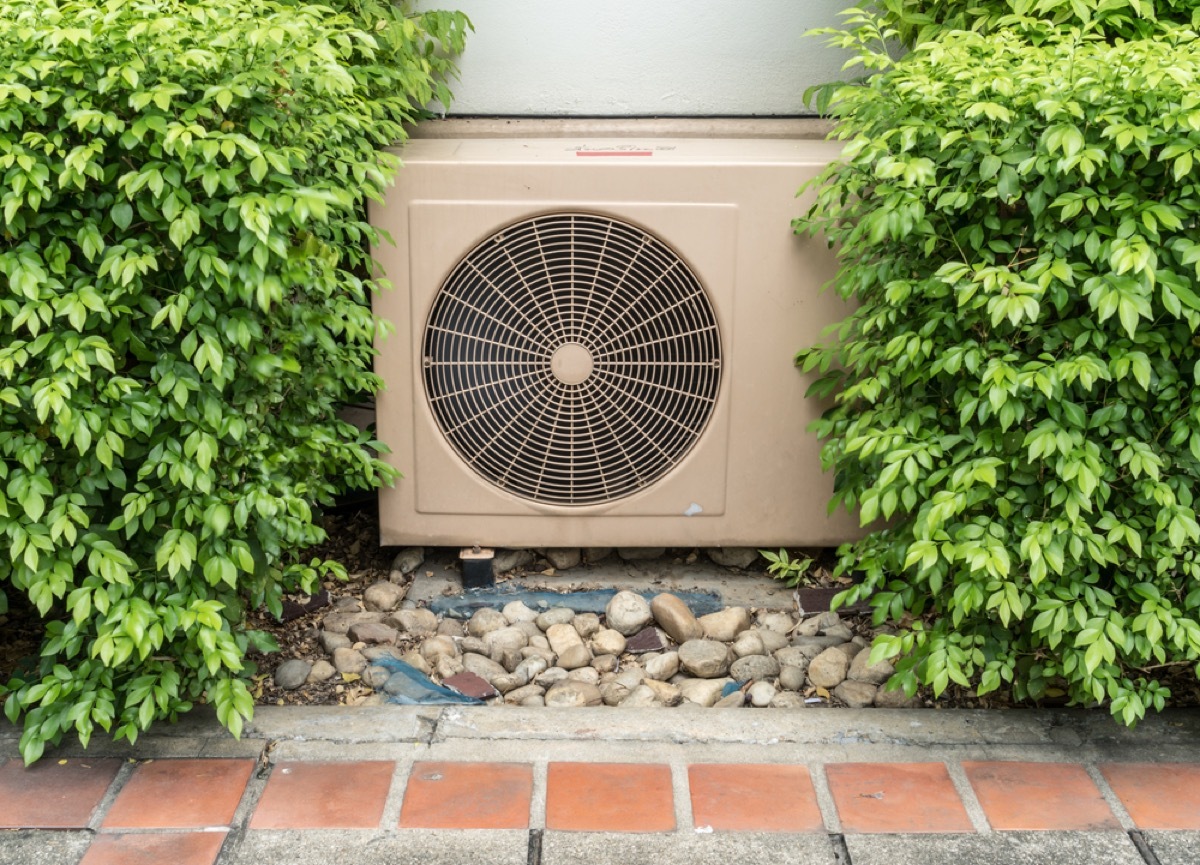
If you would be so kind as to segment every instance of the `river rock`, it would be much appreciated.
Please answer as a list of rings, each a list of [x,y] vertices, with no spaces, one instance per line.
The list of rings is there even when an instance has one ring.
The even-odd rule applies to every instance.
[[[596,685],[569,679],[556,684],[545,692],[545,703],[547,707],[564,708],[592,706],[598,706],[603,704],[603,700],[600,690]]]
[[[724,697],[723,697],[713,704],[713,708],[721,709],[726,708],[739,708],[745,705],[746,699],[745,693],[740,690],[736,690]]]
[[[873,704],[877,690],[877,686],[866,682],[845,680],[832,690],[832,694],[851,708],[863,708]]]
[[[908,697],[902,688],[890,690],[881,685],[877,690],[874,699],[874,705],[878,708],[912,708],[921,705],[918,697]]]
[[[482,678],[490,683],[500,676],[505,675],[508,671],[499,663],[486,656],[473,653],[467,653],[462,656],[461,661],[464,669]]]
[[[328,661],[322,659],[314,662],[307,678],[307,682],[312,683],[318,683],[326,681],[331,678],[336,674],[336,668]]]
[[[346,635],[353,625],[363,623],[381,623],[385,615],[381,612],[355,611],[331,612],[325,616],[322,622],[322,629],[330,633]]]
[[[536,622],[537,626],[544,632],[554,625],[566,624],[572,622],[576,615],[575,611],[567,607],[561,606],[557,606],[543,612],[537,617]]]
[[[781,666],[778,678],[778,685],[780,689],[791,691],[800,691],[804,689],[807,679],[807,660],[804,667],[796,666]]]
[[[609,627],[628,637],[637,633],[649,624],[653,618],[649,603],[639,594],[628,591],[621,591],[616,593],[606,606],[606,622]]]
[[[604,628],[597,632],[591,639],[590,648],[594,654],[605,655],[605,654],[620,655],[626,650],[626,638],[618,631],[611,628]]]
[[[749,611],[742,607],[730,607],[720,611],[700,617],[699,622],[707,639],[725,642],[730,642],[736,639],[739,634],[749,628],[751,623]]]
[[[613,552],[613,548],[605,547],[589,547],[582,550],[584,560],[590,564],[596,563],[610,556]]]
[[[759,554],[756,549],[743,547],[710,548],[706,550],[708,557],[715,563],[723,567],[746,569],[759,559]]]
[[[296,690],[305,684],[312,669],[312,664],[305,660],[293,659],[284,662],[277,668],[274,674],[274,683],[283,690]]]
[[[370,665],[362,672],[361,677],[363,683],[374,689],[379,689],[383,687],[391,676],[392,672],[385,667],[374,665]]]
[[[770,705],[777,692],[775,687],[769,681],[757,681],[748,690],[747,697],[750,703],[755,707],[764,708]]]
[[[774,658],[763,655],[750,655],[734,661],[729,670],[730,676],[736,681],[757,681],[777,677],[780,671],[780,663]]]
[[[494,575],[499,576],[518,568],[524,568],[533,563],[534,556],[531,551],[524,549],[516,550],[496,550],[492,561]]]
[[[501,613],[510,624],[514,624],[522,621],[535,622],[538,617],[538,612],[528,607],[524,602],[517,600],[509,603],[504,606]]]
[[[810,664],[808,670],[808,678],[812,685],[831,690],[844,681],[849,667],[849,661],[845,653],[836,648],[829,648],[820,653]]]
[[[425,552],[422,547],[410,547],[401,550],[394,558],[391,567],[393,573],[398,572],[402,576],[412,573],[424,562]]]
[[[568,679],[593,684],[598,684],[600,679],[600,673],[589,665],[568,670]]]
[[[647,678],[644,679],[641,687],[648,687],[655,693],[657,700],[665,706],[674,706],[682,702],[682,694],[678,686],[663,681]]]
[[[344,634],[337,634],[326,631],[322,631],[319,638],[319,641],[325,653],[331,655],[337,648],[348,647],[351,645],[351,640]]]
[[[594,613],[579,613],[571,620],[573,625],[585,641],[601,630],[603,626],[600,617]]]
[[[654,621],[677,643],[681,644],[690,640],[703,638],[704,633],[700,623],[687,605],[674,594],[662,593],[655,596],[649,604]]]
[[[789,645],[789,635],[772,630],[764,629],[753,629],[748,633],[752,632],[758,635],[764,646],[764,654],[773,654],[777,651]]]
[[[349,647],[340,647],[333,652],[332,663],[337,671],[344,674],[361,674],[368,664],[368,660],[358,651]]]
[[[349,638],[356,643],[360,642],[371,645],[386,644],[395,644],[399,634],[397,630],[386,625],[381,622],[361,622],[351,626],[348,633]]]
[[[651,679],[662,681],[667,681],[678,673],[680,666],[680,662],[678,652],[673,651],[664,653],[644,662],[646,676]]]
[[[364,603],[367,610],[372,610],[388,612],[395,610],[405,595],[407,588],[388,581],[380,581],[367,588],[364,593]]]
[[[420,649],[421,655],[432,664],[436,664],[437,659],[441,657],[456,657],[459,653],[458,646],[452,638],[438,635],[427,639],[422,642]]]
[[[419,650],[413,649],[402,655],[400,660],[427,676],[431,675],[433,669],[427,660],[420,654]]]
[[[783,612],[774,611],[761,613],[757,618],[758,629],[770,631],[785,635],[790,633],[795,624],[790,614]]]
[[[721,697],[722,689],[733,680],[726,678],[719,679],[688,679],[677,683],[681,694],[684,699],[696,704],[707,707],[714,705]]]
[[[508,626],[508,621],[501,612],[490,608],[482,608],[475,611],[468,622],[467,631],[471,636],[482,638],[487,633]]]
[[[830,628],[824,629],[823,635],[829,637],[837,638],[845,642],[850,642],[855,636],[853,631],[847,626],[843,624],[838,625]]]
[[[725,644],[712,640],[694,640],[684,643],[678,650],[679,661],[682,668],[690,674],[703,679],[712,679],[725,676],[729,670],[729,652]]]
[[[441,632],[438,617],[430,610],[425,608],[401,609],[384,620],[392,626],[397,628],[407,634],[417,637],[431,636]],[[450,636],[461,636],[462,632],[460,625],[457,629],[457,634],[451,633]],[[455,620],[445,620],[451,622]]]
[[[555,666],[548,668],[534,677],[534,682],[545,688],[549,688],[558,683],[567,679],[569,674],[567,670],[561,667]]]
[[[619,657],[615,655],[598,655],[593,657],[591,664],[592,667],[602,674],[615,671],[619,665]]]
[[[519,704],[525,699],[531,697],[543,697],[546,689],[536,684],[531,684],[516,688],[504,694],[504,702],[508,704],[515,705]]]
[[[775,708],[796,709],[805,707],[805,698],[800,694],[793,691],[779,691],[773,697],[769,705],[770,708]]]
[[[471,653],[487,655],[489,651],[488,643],[484,639],[469,636],[457,641],[459,654]]]
[[[639,685],[625,696],[618,705],[623,708],[644,708],[659,707],[663,705],[654,690],[646,685]]]
[[[514,627],[505,627],[487,633],[483,640],[488,656],[508,650],[519,653],[520,650],[528,645],[529,637],[522,629]]]
[[[538,551],[556,570],[566,570],[577,566],[581,563],[582,553],[581,548],[549,548]]]
[[[848,678],[852,680],[865,682],[875,685],[880,685],[886,682],[895,672],[894,667],[890,661],[883,660],[873,665],[869,663],[871,652],[870,648],[863,648],[854,658],[849,669]]]
[[[756,630],[747,630],[738,635],[731,648],[735,656],[739,658],[750,656],[767,654],[763,639]]]

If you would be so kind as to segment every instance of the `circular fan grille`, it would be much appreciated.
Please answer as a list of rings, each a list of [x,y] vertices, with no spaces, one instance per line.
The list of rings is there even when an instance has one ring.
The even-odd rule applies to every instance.
[[[680,257],[657,238],[630,224],[591,214],[561,213],[525,220],[503,229],[470,252],[449,276],[434,302],[424,340],[424,374],[428,397],[440,428],[457,453],[484,478],[513,494],[540,502],[564,505],[598,504],[626,496],[658,480],[686,455],[711,416],[719,387],[721,354],[716,316],[702,286]]]

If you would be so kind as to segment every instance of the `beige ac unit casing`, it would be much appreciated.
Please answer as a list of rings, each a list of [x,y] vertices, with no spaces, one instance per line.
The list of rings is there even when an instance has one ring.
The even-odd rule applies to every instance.
[[[845,316],[846,308],[834,293],[821,290],[834,274],[835,257],[822,241],[795,236],[789,224],[808,204],[795,193],[837,155],[838,145],[814,140],[602,140],[415,140],[397,152],[404,162],[396,184],[370,218],[396,241],[373,251],[393,287],[375,297],[375,312],[394,324],[394,332],[382,339],[376,367],[385,384],[377,400],[377,431],[402,479],[380,493],[381,543],[520,547],[833,545],[862,534],[853,515],[826,515],[834,478],[820,469],[819,442],[806,426],[826,407],[804,395],[811,380],[792,364],[796,349],[820,340],[823,328]],[[477,471],[438,423],[426,382],[426,333],[438,294],[466,256],[517,223],[561,213],[589,215],[640,228],[678,255],[702,286],[713,311],[719,342],[719,386],[702,430],[668,470],[643,487],[606,501],[562,504],[516,493]],[[559,354],[574,363],[566,388],[590,372],[592,360]]]

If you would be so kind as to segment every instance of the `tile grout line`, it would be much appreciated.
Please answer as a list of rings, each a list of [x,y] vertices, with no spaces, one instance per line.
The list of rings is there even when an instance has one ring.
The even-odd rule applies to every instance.
[[[840,819],[828,780],[824,764],[820,763],[808,764],[809,772],[820,812],[827,833],[840,836],[843,831]]]
[[[128,782],[137,764],[135,760],[124,760],[100,801],[96,806],[85,828],[94,835],[99,833],[104,819],[115,800]]]
[[[381,815],[379,828],[385,831],[393,831],[400,827],[400,818],[404,797],[407,791],[407,784],[416,760],[395,760],[392,778]]]
[[[968,816],[976,832],[982,835],[989,835],[994,831],[962,765],[960,761],[946,761],[944,765]]]
[[[690,792],[689,765],[681,760],[673,760],[670,764],[672,783],[671,787],[674,800],[674,812],[677,832],[685,832],[692,833],[700,831],[700,827],[695,827]]]
[[[215,859],[214,865],[220,865],[231,861],[249,829],[249,823],[268,782],[278,766],[271,757],[273,746],[268,743],[259,758],[259,764],[251,771]]]
[[[1084,770],[1095,784],[1104,800],[1112,812],[1122,829],[1128,832],[1139,829],[1138,828],[1121,801],[1109,784],[1096,763],[1089,762],[1082,765]]]
[[[529,830],[540,832],[546,829],[546,818],[548,795],[548,760],[537,760],[532,765],[532,785],[528,826]]]

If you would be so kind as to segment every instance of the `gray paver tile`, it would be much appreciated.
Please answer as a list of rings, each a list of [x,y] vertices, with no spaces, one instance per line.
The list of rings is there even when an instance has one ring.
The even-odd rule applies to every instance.
[[[547,831],[543,837],[541,865],[596,865],[600,863],[654,863],[658,865],[729,865],[734,862],[744,865],[799,863],[806,865],[834,865],[836,859],[828,836],[811,834],[719,833],[704,834],[692,832],[641,834],[554,832]]]
[[[84,831],[23,831],[0,831],[0,861],[6,865],[77,865],[92,841],[92,833]]]
[[[1160,861],[1161,865],[1195,865],[1200,862],[1200,832],[1190,831],[1155,831],[1144,833],[1152,849]]]
[[[283,865],[327,865],[344,862],[362,865],[526,865],[528,852],[528,833],[524,831],[415,830],[379,831],[344,831],[297,830],[293,831],[250,831],[235,843],[229,844],[218,865]]]
[[[846,841],[853,865],[1144,865],[1144,861],[1127,834],[1119,831],[1105,832],[1000,832],[988,834],[936,835],[846,835]]]

